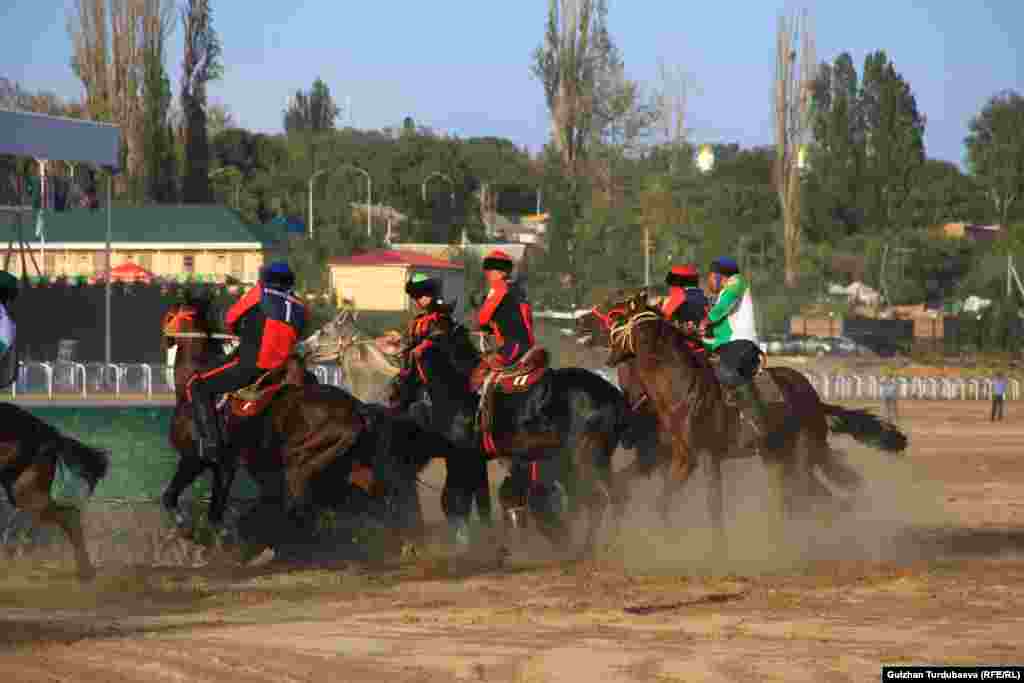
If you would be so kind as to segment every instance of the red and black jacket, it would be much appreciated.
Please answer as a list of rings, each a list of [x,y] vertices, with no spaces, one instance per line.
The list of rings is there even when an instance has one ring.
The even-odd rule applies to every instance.
[[[301,300],[286,292],[259,284],[251,289],[226,312],[225,321],[228,331],[239,336],[240,341],[237,353],[243,363],[266,370],[276,369],[285,364],[306,325],[306,310]]]
[[[517,288],[511,287],[504,281],[499,281],[491,289],[477,316],[478,323],[482,329],[490,328],[491,333],[495,336],[499,349],[506,361],[510,362],[518,358],[535,344],[533,328],[532,308]]]
[[[702,289],[695,287],[680,287],[672,286],[670,290],[670,296],[664,301],[661,311],[665,319],[686,323],[699,324],[705,317],[709,303]]]

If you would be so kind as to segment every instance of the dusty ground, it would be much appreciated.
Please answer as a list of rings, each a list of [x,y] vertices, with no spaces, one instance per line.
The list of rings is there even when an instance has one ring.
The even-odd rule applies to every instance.
[[[0,666],[5,681],[458,681],[876,681],[882,663],[1024,664],[1024,420],[1013,403],[1006,423],[990,425],[982,402],[920,402],[901,405],[913,447],[904,459],[892,459],[836,439],[871,482],[853,511],[831,524],[806,523],[777,540],[765,528],[764,477],[757,463],[737,463],[726,468],[732,555],[726,565],[708,565],[703,483],[697,481],[677,511],[678,529],[666,532],[643,506],[656,490],[656,482],[640,486],[625,535],[596,562],[578,563],[517,553],[507,569],[453,576],[447,564],[430,557],[398,566],[301,569],[270,566],[257,570],[104,566],[95,587],[77,588],[66,562],[19,559],[7,564],[0,586]],[[434,471],[427,480],[438,483],[443,473]],[[426,503],[438,515],[436,496]]]

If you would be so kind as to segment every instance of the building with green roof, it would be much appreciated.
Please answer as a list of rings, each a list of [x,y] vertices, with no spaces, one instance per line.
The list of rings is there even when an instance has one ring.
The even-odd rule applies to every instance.
[[[201,277],[221,281],[230,276],[247,283],[255,282],[260,266],[280,244],[283,235],[273,235],[267,226],[257,226],[244,223],[233,210],[223,206],[185,205],[173,206],[161,205],[142,207],[118,207],[112,213],[112,267],[131,262],[157,276],[166,278]],[[93,277],[104,274],[106,267],[107,212],[101,210],[75,209],[63,212],[45,212],[41,231],[34,225],[22,225],[22,235],[41,270],[48,276]],[[4,251],[13,246],[9,270],[20,275],[21,263],[16,242],[4,245]],[[34,276],[35,270],[29,262],[29,274]],[[8,241],[15,235],[14,229],[7,236]]]

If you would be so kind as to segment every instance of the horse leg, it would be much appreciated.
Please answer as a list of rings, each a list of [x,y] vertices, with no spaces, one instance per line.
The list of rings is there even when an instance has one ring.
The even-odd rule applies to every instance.
[[[181,512],[178,506],[181,493],[196,480],[209,465],[199,458],[193,447],[183,454],[178,461],[175,473],[170,483],[163,494],[161,500],[163,508],[171,515],[179,528],[184,528],[186,521],[185,515]]]
[[[586,487],[586,495],[581,502],[586,508],[588,516],[588,526],[584,543],[579,554],[580,558],[593,555],[596,547],[597,535],[606,513],[613,500],[613,492],[610,445],[607,436],[601,433],[584,433],[574,452],[574,466],[578,483]]]
[[[468,519],[472,508],[472,487],[470,483],[472,479],[467,463],[462,462],[459,456],[446,457],[446,477],[442,495],[442,506],[447,519],[453,545],[460,549],[464,549],[469,543]]]
[[[223,549],[225,537],[224,520],[226,509],[230,498],[230,494],[238,468],[237,462],[232,458],[229,464],[222,464],[213,468],[213,489],[207,517],[210,524],[214,529],[215,544],[218,551]]]
[[[60,526],[74,550],[78,575],[81,580],[88,581],[94,578],[96,574],[87,551],[79,511],[75,506],[57,504],[49,495],[56,469],[55,462],[42,465],[34,465],[25,470],[14,484],[13,491],[15,505],[33,515],[40,524]]]

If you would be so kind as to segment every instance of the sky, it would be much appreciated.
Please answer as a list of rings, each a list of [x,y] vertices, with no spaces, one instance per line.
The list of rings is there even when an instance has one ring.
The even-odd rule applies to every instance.
[[[225,78],[210,87],[210,101],[227,105],[241,126],[263,132],[279,132],[288,95],[322,77],[341,106],[352,104],[339,123],[367,129],[397,126],[408,115],[421,125],[467,137],[489,135],[505,137],[536,154],[549,137],[549,120],[540,83],[529,74],[531,54],[540,42],[545,26],[548,0],[456,0],[369,2],[313,0],[272,3],[249,0],[213,0],[214,24],[224,45]],[[866,54],[883,48],[912,87],[920,111],[928,117],[925,141],[928,156],[962,164],[968,123],[993,93],[1010,88],[1024,93],[1024,48],[1011,39],[1011,27],[1024,25],[1024,3],[1020,0],[859,0],[825,0],[795,4],[779,0],[717,0],[709,2],[670,0],[609,0],[609,27],[623,54],[628,76],[652,87],[656,85],[658,59],[685,69],[694,85],[687,116],[692,142],[735,142],[748,146],[772,143],[770,88],[774,67],[774,32],[779,12],[806,7],[812,17],[818,61],[831,61],[844,50],[850,52],[860,73]],[[31,90],[50,90],[67,97],[79,97],[83,90],[71,70],[67,21],[74,0],[0,0],[0,74]],[[167,66],[173,82],[181,78],[181,25],[171,39]]]

